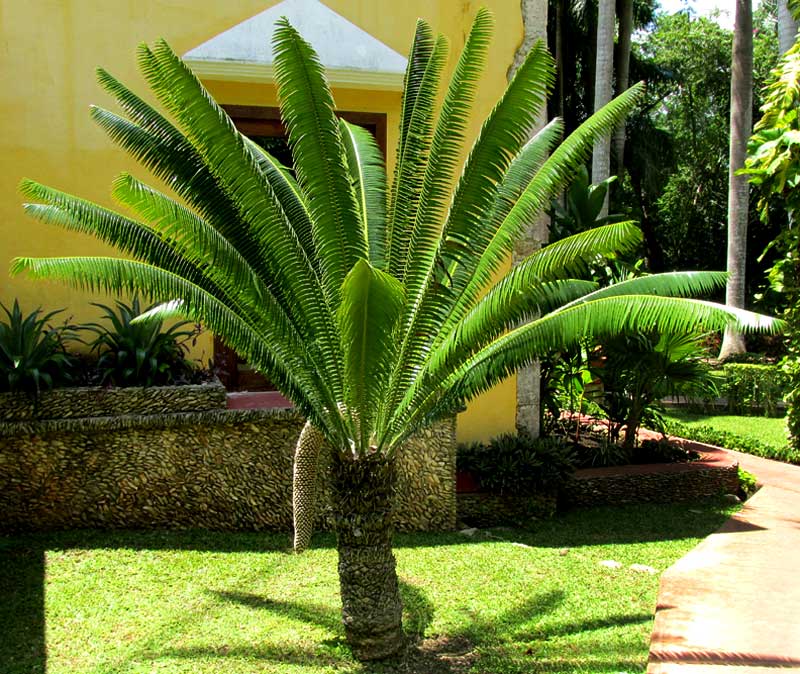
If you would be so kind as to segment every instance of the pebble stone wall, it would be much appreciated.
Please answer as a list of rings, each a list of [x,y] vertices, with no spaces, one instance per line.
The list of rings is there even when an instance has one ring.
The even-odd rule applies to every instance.
[[[35,409],[29,403],[0,401],[0,529],[8,531],[58,529],[80,527],[119,528],[203,528],[219,530],[291,530],[292,453],[304,419],[292,410],[226,410],[224,389],[220,386],[207,385],[177,389],[129,389],[131,393],[94,390],[98,405],[92,409],[90,389],[56,392],[65,394],[55,401],[43,398]],[[397,530],[451,530],[456,524],[455,481],[455,420],[447,420],[424,430],[400,450],[396,504]],[[320,484],[320,526],[324,526],[328,490],[322,470]],[[190,398],[181,412],[178,400],[185,393]],[[126,412],[111,416],[111,410]],[[59,408],[63,416],[54,419]]]
[[[736,494],[739,488],[738,465],[703,467],[688,464],[681,466],[682,470],[676,470],[674,464],[655,464],[649,472],[638,471],[628,474],[621,472],[615,474],[597,475],[595,470],[579,471],[561,487],[559,502],[564,506],[577,507],[647,503],[672,503],[699,500],[729,493]]]

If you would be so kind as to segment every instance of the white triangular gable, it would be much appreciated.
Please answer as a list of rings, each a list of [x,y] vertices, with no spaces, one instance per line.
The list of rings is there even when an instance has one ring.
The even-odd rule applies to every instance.
[[[407,59],[317,0],[284,0],[278,4],[225,31],[186,53],[183,58],[201,78],[246,81],[274,81],[273,59],[271,42],[277,20],[284,16],[316,50],[332,85],[352,88],[400,90]]]

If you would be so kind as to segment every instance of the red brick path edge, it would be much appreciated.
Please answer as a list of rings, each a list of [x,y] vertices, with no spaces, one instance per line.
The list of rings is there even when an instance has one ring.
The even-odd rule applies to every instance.
[[[651,639],[648,674],[712,674],[800,671],[800,467],[709,446],[700,446],[716,453],[721,460],[736,461],[744,469],[756,475],[762,487],[734,517],[666,571],[661,577],[654,628]]]

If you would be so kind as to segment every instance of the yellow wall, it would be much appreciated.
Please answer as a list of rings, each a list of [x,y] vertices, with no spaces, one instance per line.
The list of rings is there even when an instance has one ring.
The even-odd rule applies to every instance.
[[[94,83],[94,67],[101,65],[141,94],[146,89],[135,67],[136,44],[164,37],[181,54],[224,30],[277,3],[273,0],[117,0],[107,3],[90,0],[0,0],[0,31],[4,52],[0,67],[0,120],[0,267],[17,255],[32,256],[114,254],[94,239],[35,222],[23,216],[16,185],[25,176],[112,207],[109,195],[111,180],[123,169],[146,180],[150,177],[111,143],[90,121],[87,111],[89,104],[114,107],[112,101]],[[459,52],[478,6],[487,4],[495,13],[497,27],[487,71],[480,88],[470,132],[473,136],[505,86],[507,69],[523,34],[519,0],[326,0],[326,5],[402,54],[407,53],[417,17],[423,17],[450,39],[452,54]],[[87,304],[91,300],[109,301],[108,297],[88,296],[60,285],[11,278],[0,272],[0,301],[8,305],[17,296],[25,309],[66,307],[76,321],[97,320],[96,311]],[[460,440],[486,438],[514,427],[515,383],[512,379],[473,402],[467,412],[459,417]],[[387,113],[389,163],[393,160],[400,95],[387,92],[334,91],[340,109]],[[273,86],[208,81],[208,87],[221,103],[276,105]],[[209,337],[201,341],[195,356],[206,360],[212,355]]]

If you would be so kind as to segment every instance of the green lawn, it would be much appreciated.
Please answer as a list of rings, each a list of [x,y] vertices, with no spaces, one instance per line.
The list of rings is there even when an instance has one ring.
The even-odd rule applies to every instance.
[[[665,418],[682,423],[690,427],[695,426],[709,426],[719,431],[728,432],[755,440],[777,448],[783,447],[787,444],[784,418],[772,418],[757,416],[711,415],[699,414],[681,410],[669,410]]]
[[[45,672],[49,674],[254,673],[406,672],[410,673],[643,672],[659,576],[627,569],[634,562],[663,570],[719,526],[730,511],[713,502],[698,505],[643,506],[574,511],[538,526],[535,530],[496,530],[469,538],[459,534],[398,535],[397,554],[406,611],[405,623],[415,645],[406,664],[361,667],[350,658],[339,625],[335,553],[331,536],[317,536],[314,549],[298,557],[286,553],[288,538],[283,535],[195,533],[119,533],[77,532],[0,538],[0,673],[9,674]],[[622,569],[607,569],[598,562],[609,559],[623,563]]]

